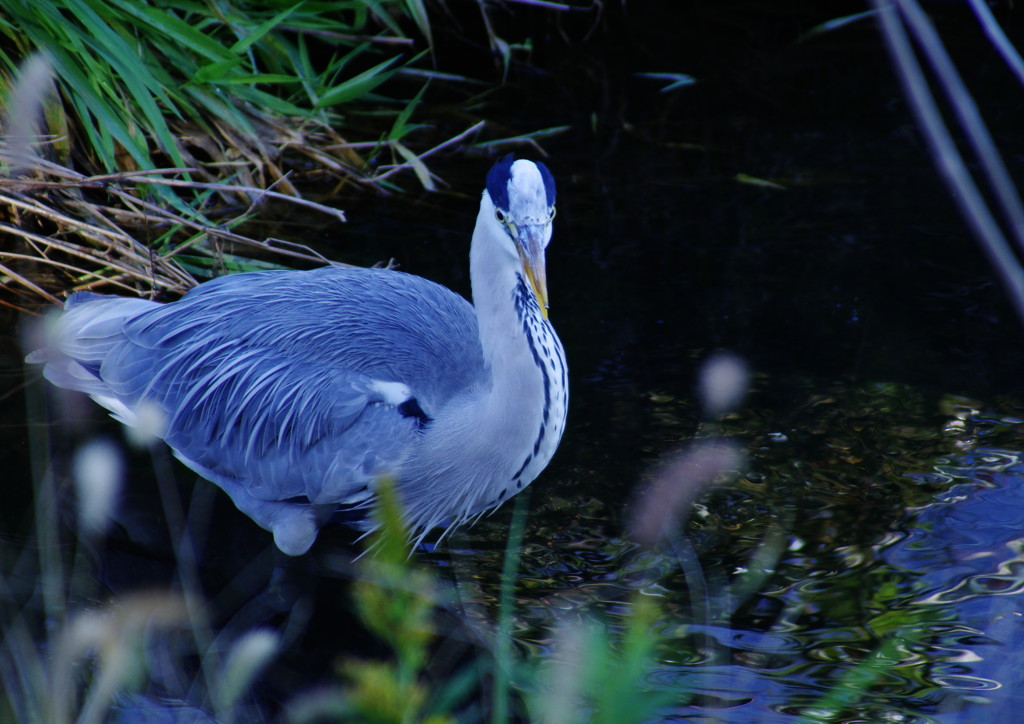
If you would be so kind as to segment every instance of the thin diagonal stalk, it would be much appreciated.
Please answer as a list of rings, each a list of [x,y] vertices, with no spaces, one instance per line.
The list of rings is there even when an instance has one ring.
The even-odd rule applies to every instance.
[[[905,21],[939,81],[940,88],[945,92],[967,138],[977,156],[988,182],[1006,218],[1011,235],[1020,250],[1024,251],[1024,207],[1015,185],[990,134],[978,108],[935,29],[915,0],[896,0]]]
[[[922,69],[915,55],[902,20],[889,0],[871,0],[880,18],[883,35],[902,84],[933,156],[968,224],[974,232],[986,254],[1002,279],[1020,320],[1024,324],[1024,279],[1013,251],[970,174],[932,96]]]
[[[984,31],[1012,71],[1017,76],[1019,81],[1024,85],[1024,61],[1005,34],[986,3],[982,0],[966,0],[977,17]]]

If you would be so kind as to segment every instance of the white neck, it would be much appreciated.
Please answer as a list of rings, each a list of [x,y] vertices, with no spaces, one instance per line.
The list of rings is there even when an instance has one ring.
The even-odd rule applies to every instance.
[[[470,277],[487,380],[484,387],[445,407],[429,428],[422,442],[424,449],[417,468],[405,471],[411,477],[430,482],[409,490],[409,498],[424,497],[434,504],[456,497],[463,498],[465,517],[490,508],[518,491],[536,477],[551,458],[564,429],[567,401],[564,352],[554,330],[541,314],[535,298],[526,286],[529,308],[520,313],[516,303],[523,272],[517,253],[501,225],[494,222],[495,208],[485,192],[470,253]],[[473,484],[464,482],[457,491],[449,487],[449,476],[444,472],[452,460],[470,460],[479,463]]]
[[[527,484],[544,468],[553,453],[564,427],[566,408],[566,393],[564,383],[565,359],[561,344],[551,325],[542,315],[537,301],[524,277],[519,257],[500,225],[493,223],[495,209],[486,192],[482,201],[470,256],[470,275],[484,361],[491,374],[491,389],[484,402],[490,412],[477,419],[500,421],[493,440],[511,442],[519,440],[532,456],[522,477]],[[542,425],[546,425],[544,449],[532,451]],[[523,465],[526,456],[517,452],[516,469]],[[525,307],[515,301],[525,293]]]
[[[520,261],[502,229],[494,221],[495,209],[488,196],[484,194],[470,252],[470,274],[473,302],[476,312],[485,363],[497,377],[510,362],[516,362],[519,356],[528,361],[530,357],[522,327],[515,306],[515,295],[522,274]]]

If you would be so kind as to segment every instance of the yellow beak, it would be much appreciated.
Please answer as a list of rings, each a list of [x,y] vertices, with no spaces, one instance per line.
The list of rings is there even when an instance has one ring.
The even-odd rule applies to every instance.
[[[524,225],[516,228],[517,246],[523,270],[530,283],[544,319],[548,319],[548,297],[546,279],[545,247],[544,246],[546,225]]]

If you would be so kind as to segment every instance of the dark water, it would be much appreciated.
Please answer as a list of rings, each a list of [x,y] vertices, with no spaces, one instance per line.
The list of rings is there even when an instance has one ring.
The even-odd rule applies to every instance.
[[[857,3],[676,3],[607,4],[602,20],[585,13],[522,15],[536,41],[532,67],[514,66],[510,85],[490,99],[496,135],[565,124],[573,130],[543,144],[559,184],[559,212],[548,264],[553,320],[565,344],[572,374],[570,426],[556,459],[532,489],[514,625],[524,651],[551,652],[553,625],[598,614],[618,628],[637,588],[658,598],[664,612],[652,685],[691,693],[663,715],[665,721],[795,721],[803,717],[840,721],[948,722],[1009,719],[1024,697],[1021,664],[1024,558],[1022,328],[931,164],[871,20],[801,41],[817,23],[863,8]],[[335,653],[362,645],[343,608],[345,577],[331,562],[352,543],[345,532],[332,532],[286,577],[289,596],[266,584],[274,563],[265,535],[199,485],[185,506],[209,506],[219,548],[207,550],[203,583],[232,627],[285,620],[302,629],[270,678],[275,697],[324,678]],[[749,451],[746,470],[698,500],[685,531],[706,583],[700,592],[674,557],[641,552],[623,533],[637,487],[664,456],[709,431],[693,391],[699,363],[718,348],[746,358],[753,375],[747,400],[719,426]],[[453,155],[431,166],[453,186],[443,194],[354,199],[346,228],[311,231],[286,224],[277,234],[309,238],[340,260],[367,265],[386,258],[468,295],[466,259],[478,188],[490,160]],[[928,6],[977,98],[1014,175],[1020,176],[1024,93],[956,3]],[[456,587],[469,620],[493,618],[510,512],[507,507],[423,558]],[[5,512],[5,565],[27,529],[29,479],[22,398],[12,393],[4,418],[10,440],[2,460],[19,473]],[[113,551],[99,565],[97,595],[173,579],[174,561],[133,550]],[[667,92],[644,72],[687,73],[698,83]],[[151,495],[137,507],[157,531],[162,503]],[[448,57],[470,62],[482,49],[452,42]],[[1009,31],[1022,29],[1019,13],[1000,8]],[[854,680],[872,660],[882,663],[867,683]],[[433,92],[456,103],[461,91],[440,86]],[[188,495],[192,478],[178,467],[174,474]],[[239,560],[251,559],[251,576],[239,579]]]

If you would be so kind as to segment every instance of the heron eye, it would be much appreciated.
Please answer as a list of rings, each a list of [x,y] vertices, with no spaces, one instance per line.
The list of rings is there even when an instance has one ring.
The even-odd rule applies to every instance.
[[[500,222],[504,222],[505,220],[505,215],[500,209],[496,209],[495,214],[496,219]]]

